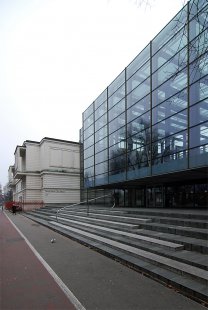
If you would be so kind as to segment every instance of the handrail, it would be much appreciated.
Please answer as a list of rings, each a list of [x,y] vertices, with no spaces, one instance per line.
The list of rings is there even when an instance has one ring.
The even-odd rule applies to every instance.
[[[88,203],[92,201],[94,201],[101,198],[112,196],[112,194],[108,194],[110,195],[105,195],[90,199],[90,200],[83,201],[78,203],[72,204],[73,205],[63,207],[57,210],[56,215],[56,220],[58,223],[58,213],[62,210],[69,208],[70,209],[72,207],[77,206],[82,204],[87,203],[88,209],[87,213],[89,213],[89,207]]]

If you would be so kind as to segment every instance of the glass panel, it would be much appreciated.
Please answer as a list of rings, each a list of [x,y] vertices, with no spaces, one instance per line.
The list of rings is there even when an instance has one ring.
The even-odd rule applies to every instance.
[[[105,113],[107,113],[107,101],[103,102],[100,106],[95,112],[95,120],[96,120],[100,117]]]
[[[107,89],[105,89],[99,96],[95,101],[95,109],[97,109],[103,102],[107,100]]]
[[[94,144],[94,135],[92,135],[87,139],[85,139],[84,144],[84,149],[85,149],[89,147]]]
[[[200,102],[200,103],[195,105],[190,108],[190,126],[193,126],[206,121],[208,120],[208,101],[206,102]]]
[[[153,75],[153,89],[157,87],[161,84],[168,79],[172,77],[174,79],[178,77],[178,74],[181,69],[185,66],[187,65],[187,50],[185,49],[180,53],[178,54],[164,65],[155,73]]]
[[[106,149],[108,146],[108,140],[107,138],[108,137],[104,138],[95,144],[95,153],[97,153],[101,151],[102,150]]]
[[[101,129],[95,133],[95,142],[97,142],[107,136],[107,125],[103,127]]]
[[[108,96],[110,97],[121,85],[125,83],[125,71],[126,70],[122,71],[120,75],[109,85],[108,90]]]
[[[127,97],[127,106],[128,108],[135,104],[135,103],[141,99],[150,92],[150,80],[149,78],[146,80],[130,93]]]
[[[187,107],[187,92],[186,90],[184,91],[179,93],[172,97],[168,100],[159,105],[152,110],[152,123],[154,124],[161,121],[162,120],[169,117],[174,114],[177,113],[183,109]]]
[[[159,34],[153,39],[152,44],[152,49],[153,55],[171,38],[171,34],[173,36],[182,28],[183,28],[187,20],[187,5],[186,8],[181,10]]]
[[[94,133],[94,126],[93,125],[95,124],[92,125],[85,130],[84,133],[84,138],[85,140],[91,135]]]
[[[131,136],[130,134],[128,135],[127,146],[128,150],[134,150],[138,148],[145,147],[143,148],[148,148],[148,146],[151,142],[151,129],[149,128],[142,131],[136,133],[135,135]]]
[[[108,101],[109,109],[111,108],[125,96],[125,85],[121,86],[111,97],[110,96]]]
[[[171,58],[177,53],[178,53],[178,60],[180,63],[185,61],[184,56],[185,55],[187,54],[187,50],[185,48],[183,51],[179,52],[187,43],[187,34],[184,33],[184,29],[177,34],[157,53],[153,56],[153,72],[157,70],[159,68],[167,61]]]
[[[184,69],[184,70],[177,74],[177,75],[170,79],[162,85],[157,89],[153,91],[153,106],[155,106],[160,103],[164,101],[166,99],[171,97],[175,94],[187,87],[187,69]]]
[[[150,145],[145,145],[147,146],[136,149],[132,149],[129,153],[128,151],[128,159],[127,163],[128,163],[129,170],[134,169],[138,169],[142,167],[146,167],[150,166]]]
[[[118,117],[109,123],[109,134],[110,134],[115,131],[119,128],[125,125],[125,113],[122,114]]]
[[[190,91],[190,105],[194,104],[202,100],[205,102],[208,102],[208,76],[206,76],[206,77],[198,81],[192,85],[191,84]]]
[[[120,155],[122,156],[118,156],[111,159],[109,159],[109,169],[110,171],[115,170],[118,172],[116,173],[125,171],[126,161],[126,155]]]
[[[126,151],[126,142],[124,139],[122,142],[121,140],[118,144],[112,145],[109,149],[109,158],[111,158],[124,154]]]
[[[103,162],[103,163],[96,165],[95,166],[95,175],[103,174],[104,173],[108,172],[108,162]]]
[[[108,151],[106,148],[103,152],[102,150],[101,152],[96,154],[95,157],[95,163],[97,164],[104,161],[108,160]]]
[[[208,53],[206,53],[201,57],[199,58],[194,62],[190,65],[190,84],[200,79],[204,76],[208,74]]]
[[[134,89],[134,88],[140,84],[146,79],[150,76],[150,62],[147,62],[144,66],[137,71],[127,82],[127,93],[128,93]]]
[[[118,103],[110,110],[109,111],[109,122],[119,115],[125,111],[125,99],[122,100]]]
[[[150,109],[150,97],[149,95],[147,96],[138,102],[133,106],[127,110],[127,123],[129,123],[130,122]]]
[[[152,127],[152,137],[153,141],[159,139],[169,136],[175,133],[187,128],[187,110],[185,110],[157,124]]]
[[[197,58],[201,56],[203,54],[207,52],[208,48],[208,30],[206,30],[198,36],[195,40],[190,43],[190,61],[192,61]]]
[[[204,123],[192,128],[190,128],[190,148],[205,144],[208,144],[208,122]]]
[[[95,122],[95,131],[96,131],[102,127],[107,124],[107,114],[105,114]]]
[[[199,16],[199,13],[202,8],[203,8],[202,12],[207,12],[207,7],[205,7],[207,4],[207,0],[191,0],[190,3],[190,18],[194,18],[192,17],[196,15]]]
[[[93,113],[94,106],[94,103],[92,103],[83,114],[84,121],[85,120]]]
[[[131,62],[127,68],[127,79],[128,79],[150,58],[150,44],[149,44],[135,59]]]
[[[94,120],[94,114],[92,114],[87,118],[85,119],[84,124],[84,130],[90,126],[90,124],[91,126]]]
[[[128,136],[133,135],[138,132],[143,130],[147,128],[151,125],[150,120],[150,111],[149,111],[136,119],[130,123],[128,124],[127,128],[128,132]]]
[[[84,154],[84,159],[88,158],[89,157],[94,155],[94,145],[92,146],[88,147],[90,148],[85,149]]]
[[[126,128],[124,127],[121,128],[109,136],[109,146],[116,144],[125,140],[126,136]]]
[[[196,148],[192,149],[189,151],[190,161],[190,167],[191,167],[208,166],[208,144],[202,146],[201,146],[200,146]]]
[[[94,165],[94,157],[90,157],[90,158],[85,159],[84,163],[84,167],[87,168],[88,168]]]

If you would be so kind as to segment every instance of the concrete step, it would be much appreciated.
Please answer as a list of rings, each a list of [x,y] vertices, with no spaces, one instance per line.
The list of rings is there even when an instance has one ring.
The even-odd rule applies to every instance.
[[[110,239],[117,241],[145,250],[149,251],[156,254],[161,254],[165,257],[169,258],[195,266],[203,269],[208,271],[208,255],[203,254],[199,253],[193,253],[190,257],[190,251],[184,250],[184,246],[182,244],[178,244],[173,242],[165,242],[164,240],[156,239],[153,237],[149,238],[144,236],[126,232],[115,229],[108,228],[91,224],[84,223],[77,221],[66,219],[61,219],[59,222],[65,225],[76,228]]]
[[[208,271],[203,270],[197,267],[191,266],[187,264],[183,263],[152,253],[127,245],[117,241],[112,240],[90,233],[84,231],[76,228],[70,227],[66,225],[52,221],[51,220],[50,224],[66,229],[67,231],[71,231],[75,233],[97,241],[101,243],[106,244],[111,247],[118,249],[132,255],[151,262],[151,263],[175,272],[179,274],[188,276],[193,279],[200,282],[205,285],[208,284]]]
[[[98,225],[104,225],[107,227],[122,228],[128,230],[136,229],[139,228],[138,224],[132,224],[122,221],[113,221],[109,219],[110,220],[106,220],[90,217],[92,216],[84,216],[65,214],[61,214],[61,218],[73,219],[77,220],[76,219],[83,222],[91,223],[95,223]]]
[[[149,237],[141,236],[137,234],[124,231],[116,229],[109,228],[92,224],[82,222],[65,218],[59,218],[59,222],[64,222],[70,226],[73,225],[77,225],[77,227],[81,227],[83,229],[87,229],[92,228],[96,233],[100,232],[104,232],[109,233],[110,237],[114,236],[115,235],[124,236],[126,240],[132,239],[135,240],[139,240],[139,241],[164,248],[168,248],[169,250],[176,251],[184,249],[183,245],[172,242],[165,241],[157,239],[152,238],[154,237]],[[55,215],[50,217],[55,219]]]
[[[78,212],[79,216],[85,217],[89,218],[102,219],[110,221],[112,220],[115,222],[122,222],[134,224],[148,223],[152,222],[152,219],[150,218],[136,217],[136,218],[128,216],[117,215],[107,214],[100,214],[95,212],[93,213],[88,214],[85,212]],[[60,217],[67,216],[72,216],[76,215],[77,217],[77,213],[72,211],[67,211],[69,212],[64,212],[58,213],[58,216],[62,216]]]
[[[158,232],[163,232],[170,233],[183,236],[192,237],[199,239],[208,240],[208,229],[195,228],[191,227],[186,227],[178,225],[172,225],[160,223],[142,223],[139,227],[148,230],[152,230]]]
[[[118,241],[117,241],[91,233],[84,231],[81,229],[71,227],[65,224],[54,222],[56,221],[48,221],[49,217],[39,213],[37,218],[34,213],[32,214],[24,214],[35,221],[52,229],[62,234],[78,241],[86,245],[94,248],[104,254],[114,258],[138,270],[143,272],[149,276],[173,286],[179,290],[197,299],[203,300],[207,300],[208,295],[207,292],[207,271],[191,265],[178,261],[176,261],[172,258],[168,258],[164,256],[165,249],[161,249],[161,254],[159,255],[151,252],[147,250],[143,250],[131,245]],[[169,253],[173,253],[170,255],[178,255],[184,251],[169,251]],[[113,236],[113,230],[108,232]],[[131,235],[127,236],[132,240]],[[149,249],[153,247],[150,244]],[[83,224],[80,225],[87,225],[87,223]],[[102,230],[101,226],[98,228]],[[103,227],[105,229],[109,228]]]
[[[200,252],[198,253],[208,254],[208,244],[207,240],[199,239],[196,238],[183,236],[170,233],[163,232],[144,229],[140,229],[134,232],[137,233],[140,235],[148,236],[168,241],[173,242],[179,243],[183,244],[186,250]]]

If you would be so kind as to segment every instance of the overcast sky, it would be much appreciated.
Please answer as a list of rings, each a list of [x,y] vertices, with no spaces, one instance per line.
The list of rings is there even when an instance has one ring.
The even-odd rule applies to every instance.
[[[140,0],[0,0],[0,143],[0,184],[5,185],[8,180],[8,167],[14,164],[14,152],[17,145],[22,145],[25,140],[39,141],[44,137],[48,137],[74,141],[79,141],[79,130],[82,125],[82,113],[112,81],[133,59],[182,7],[184,0],[149,0],[151,7],[145,5],[139,6]]]

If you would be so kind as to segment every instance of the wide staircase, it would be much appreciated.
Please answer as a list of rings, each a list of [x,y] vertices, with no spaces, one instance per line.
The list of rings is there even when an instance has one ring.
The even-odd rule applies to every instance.
[[[24,213],[25,216],[87,246],[92,248],[141,272],[146,275],[163,283],[194,299],[207,305],[208,293],[208,210],[204,209],[167,209],[121,208],[109,208],[97,205],[89,206],[81,205],[63,208],[57,213],[58,208],[52,208],[46,207],[32,212]]]

